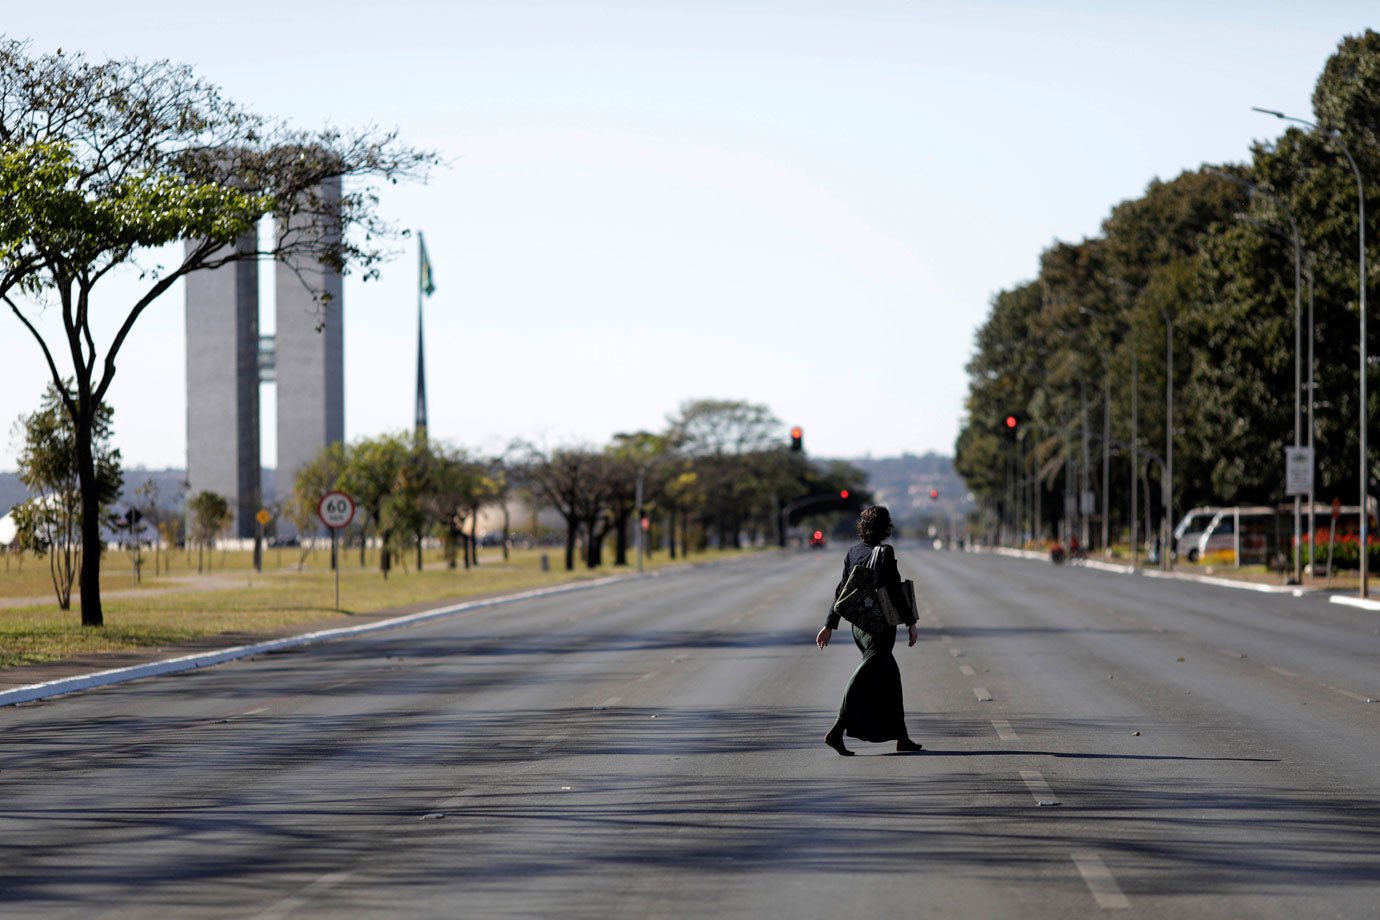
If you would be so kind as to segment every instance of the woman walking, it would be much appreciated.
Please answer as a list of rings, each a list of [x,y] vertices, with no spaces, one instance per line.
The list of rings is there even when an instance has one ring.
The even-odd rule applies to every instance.
[[[896,633],[894,629],[885,630],[879,635],[873,635],[854,625],[852,629],[853,639],[864,657],[847,685],[837,721],[824,737],[825,743],[843,756],[853,756],[842,741],[845,734],[869,742],[895,741],[897,752],[921,751],[921,745],[911,740],[906,729],[899,668],[893,655]],[[862,511],[856,526],[860,542],[850,547],[844,562],[843,576],[834,594],[837,598],[854,566],[866,565],[875,547],[881,546],[878,565],[881,583],[898,609],[905,612],[910,647],[917,642],[917,627],[908,603],[901,590],[901,581],[893,548],[884,542],[893,530],[888,508],[871,505]],[[822,650],[828,645],[833,631],[839,624],[839,615],[831,609],[826,624],[818,633],[815,644]]]

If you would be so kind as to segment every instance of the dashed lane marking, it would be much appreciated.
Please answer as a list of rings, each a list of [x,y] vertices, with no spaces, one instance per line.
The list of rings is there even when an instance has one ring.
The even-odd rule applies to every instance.
[[[532,749],[532,755],[541,755],[548,752],[566,740],[570,736],[571,732],[564,732],[550,737],[540,744]]]
[[[641,682],[655,677],[661,672],[657,671],[652,671],[644,674],[637,678],[637,682]]]
[[[1060,802],[1040,772],[1036,770],[1020,770],[1020,774],[1025,784],[1038,805],[1059,805]]]
[[[1356,701],[1361,702],[1370,703],[1372,698],[1338,687],[1327,685],[1327,689],[1333,692]]]
[[[993,697],[987,689],[982,687],[974,687],[972,689],[979,702],[984,702],[993,701]]]
[[[615,705],[623,700],[623,696],[612,696],[596,706],[595,708],[604,709]]]
[[[1227,657],[1243,660],[1248,659],[1248,656],[1244,653],[1235,650],[1223,648],[1217,648],[1216,652]]]
[[[960,665],[960,671],[964,676],[973,677],[976,673],[974,668],[968,665]]]
[[[1130,905],[1111,872],[1097,853],[1089,851],[1080,851],[1070,854],[1074,863],[1099,907],[1106,909],[1128,909]]]
[[[1005,741],[1016,741],[1020,740],[1007,719],[993,719],[991,722],[1000,740]]]
[[[353,871],[336,871],[321,876],[295,893],[276,902],[255,916],[253,920],[275,920],[287,917],[312,903],[315,897],[327,890],[338,885],[353,875]]]
[[[1296,679],[1302,675],[1281,667],[1273,666],[1269,666],[1269,670],[1285,677]]]

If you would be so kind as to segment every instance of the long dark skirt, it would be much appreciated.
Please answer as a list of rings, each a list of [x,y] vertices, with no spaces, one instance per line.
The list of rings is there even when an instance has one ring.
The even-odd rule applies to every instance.
[[[894,628],[876,637],[853,625],[852,630],[854,640],[863,655],[863,659],[853,674],[846,688],[839,716],[847,735],[868,742],[894,741],[909,737],[904,722],[904,707],[899,669],[893,654],[896,637]]]

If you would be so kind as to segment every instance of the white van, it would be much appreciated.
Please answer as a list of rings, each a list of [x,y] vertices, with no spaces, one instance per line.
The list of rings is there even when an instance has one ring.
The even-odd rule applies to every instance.
[[[1285,523],[1281,518],[1282,512],[1268,506],[1225,507],[1216,513],[1197,541],[1198,559],[1207,559],[1212,553],[1230,552],[1234,565],[1268,562],[1272,554],[1287,548],[1292,538],[1292,519]]]
[[[1185,558],[1190,562],[1197,562],[1199,557],[1198,543],[1202,535],[1217,514],[1222,508],[1214,506],[1194,507],[1186,513],[1173,530],[1175,554],[1177,558]]]

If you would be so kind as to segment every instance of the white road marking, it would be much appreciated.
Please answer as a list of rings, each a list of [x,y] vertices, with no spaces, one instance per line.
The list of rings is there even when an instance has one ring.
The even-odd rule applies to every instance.
[[[353,871],[338,871],[323,875],[291,895],[276,902],[259,914],[255,915],[254,920],[277,920],[291,915],[311,903],[315,895],[339,884],[352,875]]]
[[[1018,736],[1013,729],[1008,720],[1004,719],[992,719],[991,723],[996,731],[1000,740],[1007,741],[1016,741],[1020,740]]]
[[[252,715],[268,711],[268,707],[256,707],[258,708],[250,709],[240,714],[243,716]]]
[[[467,787],[441,802],[434,808],[438,812],[443,812],[471,797],[474,793],[473,787]]]
[[[965,676],[971,677],[976,675],[976,673],[974,668],[968,665],[960,665],[960,672]]]
[[[1244,653],[1230,649],[1219,648],[1215,650],[1220,654],[1228,657],[1245,660],[1249,657]]]
[[[973,687],[973,691],[978,700],[982,702],[993,701],[993,697],[987,689],[982,687]]]
[[[1275,666],[1269,666],[1269,670],[1286,677],[1291,678],[1299,678],[1299,674],[1290,670]]]
[[[540,755],[549,751],[567,739],[571,733],[567,731],[550,737],[543,743],[532,749],[532,755]]]
[[[964,657],[963,652],[959,649],[955,648],[951,648],[947,651],[951,656],[957,658]]]
[[[1033,770],[1021,770],[1020,774],[1028,789],[1038,804],[1058,805],[1059,801],[1039,771]]]
[[[1328,685],[1327,688],[1333,692],[1338,694],[1360,702],[1370,702],[1372,699],[1365,696],[1342,688]]]
[[[648,672],[644,674],[637,678],[637,682],[644,681],[653,678],[659,674],[659,671],[654,671],[652,672]]]
[[[623,696],[612,696],[596,706],[597,709],[605,709],[617,704],[623,700]]]
[[[1105,909],[1128,909],[1130,905],[1111,872],[1097,853],[1089,851],[1081,851],[1071,854],[1074,863],[1098,905]]]

